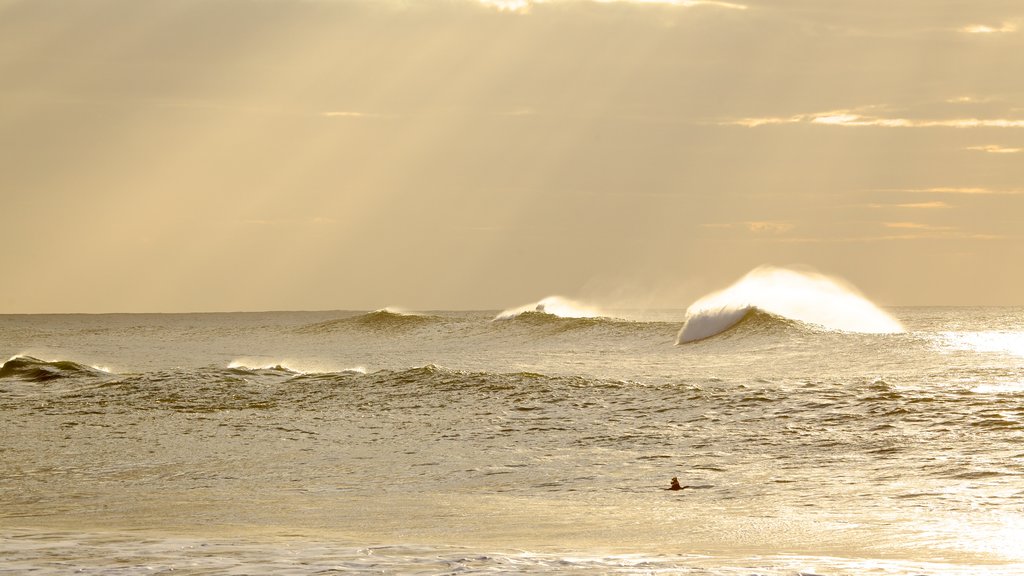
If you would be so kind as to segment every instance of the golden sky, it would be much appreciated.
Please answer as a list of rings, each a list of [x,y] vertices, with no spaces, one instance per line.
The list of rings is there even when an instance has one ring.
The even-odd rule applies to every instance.
[[[657,0],[0,0],[0,242],[4,256],[0,312],[55,312],[373,309],[389,305],[417,309],[502,309],[556,293],[601,305],[681,308],[762,264],[803,265],[846,279],[882,305],[1024,304],[1024,5],[1018,0],[753,0],[749,1]]]

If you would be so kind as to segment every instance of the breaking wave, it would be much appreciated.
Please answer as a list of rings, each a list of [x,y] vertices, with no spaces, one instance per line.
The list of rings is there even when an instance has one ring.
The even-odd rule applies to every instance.
[[[80,376],[109,376],[108,371],[70,361],[63,360],[57,361],[47,361],[29,356],[13,356],[0,367],[0,378],[15,378],[27,381],[42,382],[58,379]]]
[[[566,318],[534,311],[529,311],[492,324],[494,332],[502,334],[517,334],[523,338],[532,341],[540,337],[567,335],[578,337],[580,332],[586,332],[588,339],[605,338],[625,338],[633,340],[650,337],[651,333],[663,332],[665,323],[648,323],[602,317],[586,318]],[[670,334],[676,331],[678,323],[669,327]]]
[[[842,281],[819,274],[765,266],[757,268],[726,289],[704,296],[687,309],[687,318],[677,337],[677,344],[705,339],[726,331],[752,315],[762,320],[756,313],[766,313],[773,318],[796,321],[830,330],[869,333],[900,333],[904,330],[899,322],[862,296],[856,289]]]
[[[248,373],[264,373],[286,375],[327,374],[365,374],[367,371],[365,367],[357,367],[338,369],[318,365],[312,366],[302,362],[289,360],[266,362],[255,359],[242,358],[231,361],[227,366],[228,370],[243,374]]]
[[[493,320],[506,320],[526,315],[539,316],[543,315],[561,318],[599,318],[608,316],[597,309],[559,296],[549,296],[539,301],[503,311],[496,316]]]
[[[594,341],[598,339],[621,338],[636,342],[668,339],[678,330],[678,323],[655,321],[629,320],[611,316],[596,308],[553,295],[538,302],[503,311],[492,319],[491,325],[494,331],[503,335],[516,334],[532,340],[539,337],[571,335],[575,337],[584,337]],[[581,332],[587,335],[578,336]]]
[[[678,343],[689,342],[707,339],[713,336],[737,333],[748,335],[756,333],[776,333],[791,329],[813,330],[815,326],[768,312],[755,307],[745,307],[733,309],[723,309],[716,311],[709,311],[689,318],[680,333]]]

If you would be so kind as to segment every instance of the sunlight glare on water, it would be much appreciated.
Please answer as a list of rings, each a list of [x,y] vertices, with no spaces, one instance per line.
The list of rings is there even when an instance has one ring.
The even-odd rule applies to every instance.
[[[966,350],[987,353],[1004,353],[1024,358],[1024,332],[990,331],[983,331],[979,332],[945,332],[940,334],[941,340],[940,347],[949,350]]]
[[[943,547],[958,554],[983,555],[990,558],[995,557],[1010,562],[1024,562],[1024,518],[1020,514],[999,512],[991,515],[987,515],[982,519],[960,516],[952,516],[941,522],[931,524],[922,522],[923,533],[932,535],[937,539],[946,543]]]
[[[330,571],[405,573],[658,573],[787,576],[804,572],[831,576],[1024,574],[1020,493],[1024,356],[1018,355],[1024,309],[911,308],[898,310],[910,333],[878,335],[821,329],[767,313],[694,345],[672,346],[685,312],[676,309],[642,320],[560,318],[545,300],[544,313],[530,305],[520,317],[493,323],[496,311],[435,311],[418,317],[379,311],[110,316],[0,316],[0,351],[39,351],[0,366],[0,569],[20,573],[44,564],[43,574],[61,574],[55,562],[71,562],[93,574],[111,573],[110,557],[130,566],[189,567],[212,574]],[[665,491],[675,475],[689,490]],[[131,366],[125,371],[102,372],[89,366]]]

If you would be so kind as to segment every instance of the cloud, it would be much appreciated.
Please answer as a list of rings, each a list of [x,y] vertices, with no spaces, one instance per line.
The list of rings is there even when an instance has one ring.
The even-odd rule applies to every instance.
[[[951,98],[944,100],[948,104],[984,104],[998,101],[998,98],[988,97],[980,97],[969,95],[962,96]]]
[[[736,10],[747,10],[749,6],[741,4],[723,1],[707,0],[593,0],[602,3],[608,3],[625,2],[639,4],[659,4],[684,7],[688,8],[692,7],[707,6]]]
[[[327,111],[320,114],[321,116],[329,118],[347,118],[354,119],[395,118],[395,115],[391,114],[371,113],[367,112],[349,111]]]
[[[960,29],[960,31],[969,34],[981,34],[985,35],[994,34],[1004,34],[1016,32],[1018,28],[1016,24],[1012,22],[1004,22],[997,28],[986,25],[975,24],[966,26]]]
[[[744,223],[748,230],[753,233],[758,234],[768,233],[769,234],[781,234],[792,230],[794,226],[790,223],[784,222],[762,221],[752,221]]]
[[[928,202],[912,203],[890,204],[869,204],[868,207],[873,208],[887,208],[891,207],[895,208],[912,209],[944,209],[952,207],[948,203],[941,201],[932,201]]]
[[[788,117],[761,117],[745,118],[724,122],[725,125],[734,125],[752,128],[756,128],[762,126],[771,125],[792,124],[799,123],[803,120],[804,116],[799,115]]]
[[[746,230],[754,234],[747,239],[756,238],[758,242],[771,242],[783,244],[855,244],[902,241],[947,240],[991,241],[1007,239],[1005,235],[965,232],[953,226],[939,226],[913,221],[887,221],[874,223],[875,232],[862,235],[831,236],[826,233],[822,235],[798,235],[786,234],[796,228],[792,223],[773,221],[748,221],[728,223],[711,223],[703,224],[704,228],[720,230]],[[877,233],[878,227],[892,232]],[[939,202],[935,207],[948,207],[943,203]]]
[[[791,231],[794,227],[793,223],[777,221],[747,221],[743,222],[723,223],[707,223],[702,225],[702,227],[712,229],[731,229],[742,228],[754,234],[772,234],[776,235],[785,233]]]
[[[902,222],[883,222],[882,224],[887,228],[917,230],[952,230],[952,228],[946,227],[937,227],[925,224],[914,222],[904,221]]]
[[[899,118],[888,118],[868,117],[846,111],[817,115],[810,119],[810,123],[815,124],[841,126],[873,126],[896,127],[904,127],[909,126],[911,121]]]
[[[731,2],[715,0],[476,0],[482,5],[499,11],[523,14],[529,13],[534,6],[543,4],[578,3],[613,4],[656,5],[686,8],[700,7],[704,6],[732,10],[748,10],[748,5]]]
[[[997,145],[985,145],[983,146],[973,146],[965,148],[966,150],[979,151],[996,154],[1011,154],[1021,152],[1022,148],[1010,148]]]
[[[505,12],[527,13],[536,0],[478,0],[482,5]]]
[[[536,110],[532,108],[528,107],[523,107],[512,109],[498,114],[501,116],[513,117],[534,116],[538,114]]]
[[[351,117],[355,118],[359,117],[363,117],[367,116],[363,113],[358,112],[342,111],[333,111],[331,112],[326,112],[322,113],[323,116],[328,117]]]
[[[793,124],[806,124],[826,126],[849,127],[925,128],[1024,128],[1024,119],[1010,118],[963,118],[941,119],[915,119],[896,117],[886,117],[861,114],[854,110],[837,110],[824,112],[796,115],[785,117],[752,117],[728,120],[719,124],[755,128],[763,126]]]
[[[931,187],[933,188],[919,189],[911,189],[905,191],[914,192],[938,193],[953,194],[980,195],[986,195],[995,194],[995,192],[987,188],[973,187]]]
[[[931,201],[933,202],[910,203],[897,204],[895,207],[913,209],[943,209],[952,207],[948,203],[941,201]]]
[[[958,232],[953,229],[903,229],[907,232],[887,234],[859,236],[825,237],[801,236],[767,238],[762,241],[784,244],[860,244],[884,242],[892,242],[938,240],[955,240],[988,241],[1004,240],[1009,237],[1002,235]]]
[[[328,217],[318,216],[302,219],[247,219],[238,221],[245,225],[263,227],[292,227],[299,226],[303,227],[311,225],[327,226],[337,224],[336,220]]]
[[[989,241],[1004,240],[1009,237],[1002,235],[964,232],[951,228],[906,226],[913,223],[896,223],[887,227],[901,232],[889,234],[858,236],[828,237],[790,237],[771,239],[771,241],[790,244],[855,244],[885,242],[920,241],[933,240],[950,240]]]
[[[952,194],[969,195],[1017,195],[1024,194],[1024,190],[996,190],[980,187],[934,187],[922,189],[914,189],[900,190],[905,192],[926,193]]]

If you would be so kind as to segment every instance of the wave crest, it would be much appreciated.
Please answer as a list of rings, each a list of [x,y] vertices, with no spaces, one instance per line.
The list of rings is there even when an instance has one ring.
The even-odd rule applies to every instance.
[[[384,308],[375,311],[348,317],[310,324],[296,330],[300,333],[322,333],[340,329],[353,328],[380,331],[395,331],[411,329],[435,323],[442,320],[436,316],[404,312],[388,308]]]
[[[47,361],[29,356],[13,356],[0,367],[0,378],[17,378],[23,380],[35,382],[44,382],[52,380],[77,376],[109,376],[108,372],[100,369],[70,361],[63,360],[55,361]]]
[[[258,359],[246,358],[240,358],[230,362],[227,367],[228,370],[239,374],[258,374],[262,373],[274,375],[304,375],[315,374],[366,374],[367,368],[360,366],[342,369],[338,369],[317,364],[312,365],[300,361],[286,360],[266,362]]]
[[[810,329],[811,325],[764,311],[756,307],[744,307],[712,310],[707,310],[688,318],[679,334],[677,343],[692,342],[735,331],[742,330],[744,334],[757,333],[771,333],[794,328]]]
[[[607,316],[597,309],[593,307],[558,296],[549,296],[539,301],[503,311],[496,316],[493,320],[506,320],[526,315],[540,316],[541,315],[562,318],[599,318]]]
[[[765,266],[757,268],[726,289],[704,296],[687,309],[687,319],[677,337],[677,344],[704,339],[730,329],[755,310],[788,320],[793,320],[827,329],[849,332],[878,333],[895,333],[904,331],[899,322],[862,296],[856,289],[842,281],[819,274]]]

